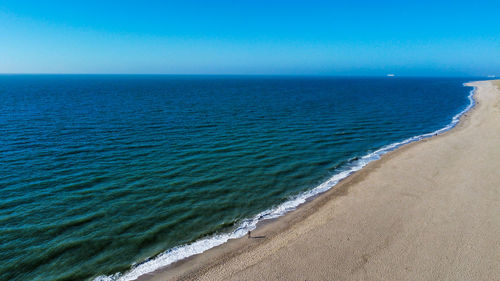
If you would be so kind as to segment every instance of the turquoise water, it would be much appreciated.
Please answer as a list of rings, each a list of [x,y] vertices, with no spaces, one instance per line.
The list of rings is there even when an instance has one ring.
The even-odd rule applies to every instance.
[[[450,126],[454,117],[468,106],[470,89],[462,85],[468,78],[356,78],[233,76],[179,76],[5,75],[0,78],[0,280],[111,280],[115,279],[132,280],[141,274],[244,234],[260,220],[278,216],[295,207],[308,197],[328,189],[343,177],[392,148],[387,146]]]

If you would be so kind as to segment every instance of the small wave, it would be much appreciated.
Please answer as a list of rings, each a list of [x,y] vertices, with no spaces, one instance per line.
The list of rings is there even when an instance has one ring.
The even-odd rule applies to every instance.
[[[263,211],[252,218],[243,220],[235,230],[229,233],[217,234],[207,238],[201,239],[190,244],[183,245],[172,248],[154,257],[133,265],[129,271],[124,273],[116,273],[112,275],[95,277],[94,281],[128,281],[135,280],[141,276],[191,256],[205,252],[205,251],[225,243],[229,240],[244,237],[248,231],[254,230],[260,221],[277,218],[293,210],[311,198],[325,192],[333,187],[348,176],[361,169],[371,162],[380,159],[381,156],[404,145],[446,132],[457,125],[461,116],[471,109],[475,104],[473,97],[476,88],[473,88],[468,96],[469,103],[466,108],[454,116],[449,124],[444,127],[433,132],[419,135],[394,143],[385,146],[364,156],[352,159],[350,163],[343,169],[326,181],[314,188],[303,192],[295,196],[289,200],[270,209]]]

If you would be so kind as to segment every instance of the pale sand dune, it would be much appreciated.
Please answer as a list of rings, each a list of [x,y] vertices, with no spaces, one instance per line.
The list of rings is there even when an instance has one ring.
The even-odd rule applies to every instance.
[[[408,145],[385,156],[344,181],[337,187],[281,219],[260,227],[253,235],[266,235],[261,239],[240,239],[214,249],[150,276],[141,279],[165,280],[172,279],[217,280],[500,280],[500,94],[491,82],[476,82],[470,84],[478,87],[475,98],[479,103],[467,115],[455,129],[443,135]]]

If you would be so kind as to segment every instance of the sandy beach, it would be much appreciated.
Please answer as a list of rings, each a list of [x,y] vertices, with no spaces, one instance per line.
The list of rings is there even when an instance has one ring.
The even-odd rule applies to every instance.
[[[251,234],[255,237],[235,240],[141,278],[141,280],[218,280],[500,280],[500,93],[493,82],[484,81],[469,84],[476,87],[476,106],[464,116],[458,126],[444,134],[407,145],[384,156],[343,181],[336,187],[280,219],[264,224]]]

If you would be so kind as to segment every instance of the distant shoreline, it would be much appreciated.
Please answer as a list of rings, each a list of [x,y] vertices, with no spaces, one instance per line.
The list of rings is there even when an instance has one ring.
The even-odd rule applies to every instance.
[[[163,280],[174,279],[181,276],[186,277],[193,276],[198,276],[205,272],[210,272],[210,269],[215,267],[223,261],[229,260],[234,257],[252,250],[262,244],[269,243],[266,241],[272,241],[276,235],[281,236],[283,232],[293,229],[295,223],[302,223],[306,217],[317,212],[318,208],[330,201],[328,198],[341,197],[342,190],[352,183],[356,183],[360,177],[363,178],[369,171],[373,170],[373,166],[379,166],[389,158],[393,158],[395,154],[400,154],[419,143],[426,143],[428,140],[407,145],[388,154],[378,161],[373,162],[360,171],[338,184],[335,189],[329,191],[310,202],[302,206],[298,209],[277,220],[269,221],[265,223],[252,233],[263,238],[257,242],[255,238],[250,241],[245,238],[230,241],[224,245],[212,249],[200,255],[194,256],[178,262],[172,266],[167,267],[168,270],[162,269],[151,275],[142,276],[139,280],[153,280]],[[458,128],[442,136],[447,136],[452,135],[451,132],[461,131],[464,126],[464,122],[460,122]],[[433,141],[440,138],[432,138]],[[214,258],[217,262],[213,262]]]

